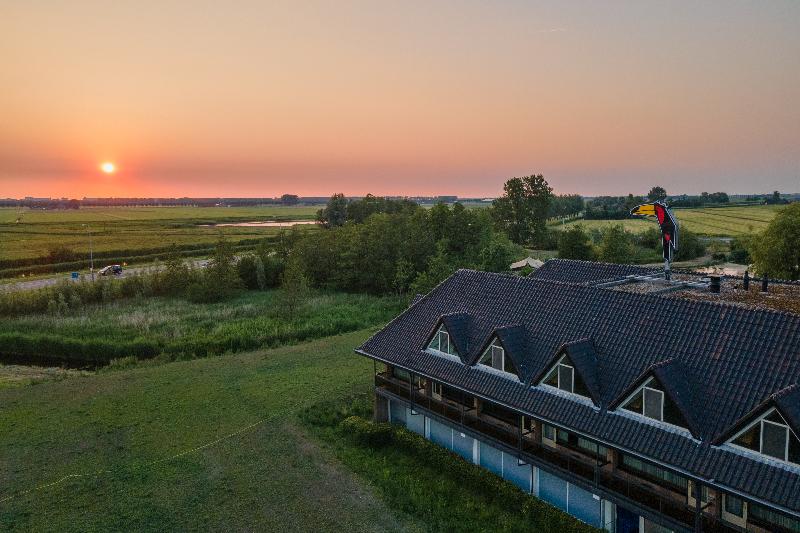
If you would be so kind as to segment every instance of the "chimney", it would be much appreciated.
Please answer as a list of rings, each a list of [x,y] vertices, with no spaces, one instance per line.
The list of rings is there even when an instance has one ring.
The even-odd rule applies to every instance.
[[[768,291],[768,275],[766,274],[762,277],[762,281],[761,292],[767,293]]]
[[[721,284],[721,280],[720,276],[716,275],[712,275],[710,278],[710,292],[716,294],[720,293]]]
[[[749,272],[747,269],[744,273],[743,282],[743,287],[745,291],[749,291],[750,277]]]

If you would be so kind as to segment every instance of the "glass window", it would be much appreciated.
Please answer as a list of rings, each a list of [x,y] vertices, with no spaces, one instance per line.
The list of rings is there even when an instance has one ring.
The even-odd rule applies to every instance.
[[[555,439],[555,429],[554,427],[547,424],[543,424],[543,437],[548,440],[554,441]]]
[[[659,421],[663,420],[663,404],[664,392],[648,387],[644,387],[644,410],[643,415]]]
[[[558,388],[558,366],[557,364],[543,382],[545,384]]]
[[[454,345],[451,341],[449,334],[443,324],[433,337],[427,348],[453,355],[458,355]]]
[[[742,518],[744,517],[744,507],[742,499],[732,495],[725,494],[724,498],[725,502],[725,509],[726,513]]]
[[[639,414],[643,414],[643,391],[639,391],[625,404],[623,405],[623,409],[625,409]]]
[[[432,393],[440,396],[442,395],[442,384],[437,382],[433,382],[432,385]]]
[[[780,514],[765,507],[751,503],[748,506],[748,519],[753,519],[767,526],[776,525],[787,530],[800,532],[800,520],[786,515]]]
[[[758,423],[738,437],[733,442],[734,444],[756,451],[760,451],[760,445],[761,425]]]
[[[562,364],[558,364],[558,388],[565,391],[569,392],[573,392],[574,368],[568,365]]]
[[[688,487],[688,480],[684,477],[650,463],[645,462],[628,455],[622,454],[622,464],[630,469],[634,470],[650,478],[665,482],[673,487],[680,489],[681,493],[685,494]]]
[[[765,420],[762,420],[762,433],[761,452],[766,455],[777,458],[782,460],[786,460],[786,456],[788,435],[789,427]]]
[[[408,371],[395,367],[392,369],[392,374],[396,379],[408,382],[410,379],[410,374]]]

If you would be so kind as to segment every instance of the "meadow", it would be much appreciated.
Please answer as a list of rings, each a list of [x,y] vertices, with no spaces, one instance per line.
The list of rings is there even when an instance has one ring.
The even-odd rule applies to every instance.
[[[213,226],[213,224],[261,221],[313,220],[318,208],[313,206],[257,206],[253,207],[172,207],[84,208],[76,210],[55,210],[0,208],[0,263],[38,258],[46,262],[50,251],[59,248],[66,248],[88,257],[90,235],[94,251],[100,255],[120,257],[144,255],[150,250],[158,250],[172,244],[185,248],[210,246],[222,235],[235,242],[277,235],[280,227],[249,227]],[[299,226],[304,230],[310,230],[314,226]]]
[[[781,206],[773,205],[755,205],[753,206],[742,206],[675,209],[674,213],[680,225],[699,235],[710,237],[733,237],[763,231]],[[562,229],[575,224],[581,224],[587,229],[599,229],[616,224],[622,224],[626,230],[636,233],[657,227],[652,220],[632,219],[621,220],[576,220],[561,224],[553,224],[553,229]]]
[[[462,502],[463,531],[515,531],[520,523],[519,500],[488,497],[481,488],[462,483],[457,493],[450,492],[455,482],[432,482],[436,467],[428,463],[416,474],[413,467],[418,457],[406,451],[372,453],[312,432],[299,416],[314,405],[338,403],[352,397],[365,397],[372,386],[372,363],[352,352],[373,330],[362,330],[309,343],[237,355],[102,372],[0,390],[0,531],[185,531],[189,530],[262,531],[447,531],[440,524],[447,524],[455,493]],[[574,520],[558,513],[563,530],[590,531]],[[400,508],[390,504],[410,485],[416,488]],[[360,457],[370,457],[357,471],[350,466]],[[526,514],[535,525],[537,514]],[[397,486],[389,483],[396,472]]]
[[[218,355],[295,343],[351,331],[386,322],[401,311],[404,303],[398,298],[336,293],[318,293],[310,296],[293,315],[288,315],[276,302],[278,291],[248,291],[228,301],[210,304],[192,303],[180,298],[160,297],[135,298],[73,308],[66,307],[61,311],[3,318],[0,322],[0,361],[42,364],[63,364],[74,367],[101,365],[117,360],[116,364],[133,363],[135,359],[155,359],[160,362]]]

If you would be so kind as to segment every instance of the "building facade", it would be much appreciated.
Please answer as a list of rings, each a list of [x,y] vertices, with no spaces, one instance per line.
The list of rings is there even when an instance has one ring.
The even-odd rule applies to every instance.
[[[407,309],[355,351],[375,361],[375,418],[401,425],[518,485],[521,489],[592,525],[616,532],[707,531],[800,532],[800,315],[743,305],[685,298],[653,272],[615,272],[613,266],[560,261],[546,263],[541,275],[526,278],[461,270]],[[704,290],[701,284],[688,284],[686,291]]]

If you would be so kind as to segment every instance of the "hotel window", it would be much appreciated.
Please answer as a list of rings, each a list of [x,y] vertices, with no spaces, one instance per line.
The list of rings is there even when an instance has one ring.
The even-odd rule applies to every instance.
[[[484,352],[479,362],[479,364],[491,367],[497,370],[518,376],[519,374],[510,357],[507,356],[505,350],[496,337],[494,340],[487,348]]]
[[[586,397],[590,397],[588,390],[579,375],[576,374],[574,367],[566,356],[558,361],[544,379],[542,383],[559,389],[568,392],[580,395]]]
[[[800,520],[777,512],[756,504],[749,504],[747,515],[748,520],[767,529],[774,529],[774,526],[778,526],[784,530],[800,532]]]
[[[665,393],[654,379],[650,378],[645,384],[632,395],[622,406],[623,409],[639,414],[652,419],[668,423],[683,428],[689,427],[677,406]]]
[[[555,446],[556,442],[556,430],[553,426],[546,424],[542,424],[542,437],[543,443],[551,446]]]
[[[723,518],[734,523],[741,524],[746,519],[746,508],[744,500],[738,497],[728,494],[724,494],[723,499],[724,503],[723,508]]]
[[[679,490],[684,495],[688,489],[688,480],[684,477],[650,463],[638,459],[632,456],[620,454],[622,467],[627,470],[634,471],[646,478],[659,482],[664,482],[668,487]]]
[[[427,348],[452,355],[459,355],[452,340],[444,325],[441,325],[433,337]]]
[[[755,451],[767,456],[794,463],[800,464],[800,441],[779,413],[773,409],[762,418],[758,420],[733,439],[732,444]]]

